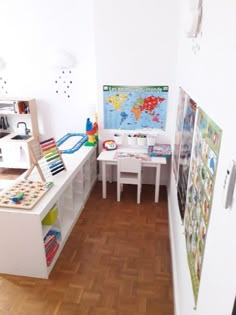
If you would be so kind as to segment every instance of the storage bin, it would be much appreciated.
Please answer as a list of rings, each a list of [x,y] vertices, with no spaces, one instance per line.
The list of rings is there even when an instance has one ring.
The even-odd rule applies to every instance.
[[[146,137],[138,137],[137,139],[138,145],[143,146],[147,145],[146,144]]]
[[[150,146],[154,146],[156,142],[156,136],[152,135],[148,135],[147,138],[147,145]]]
[[[56,206],[54,206],[48,213],[45,217],[42,222],[43,225],[52,225],[56,222],[58,214],[58,210]]]
[[[137,141],[137,138],[133,136],[128,136],[128,144],[131,145],[136,145]]]
[[[121,135],[115,134],[113,137],[113,138],[117,145],[121,145],[123,141],[123,136]]]

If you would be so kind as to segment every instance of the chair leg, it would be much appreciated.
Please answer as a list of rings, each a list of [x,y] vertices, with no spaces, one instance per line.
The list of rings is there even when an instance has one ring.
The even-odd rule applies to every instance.
[[[137,185],[137,203],[140,204],[141,188],[141,185]]]
[[[119,182],[117,182],[117,201],[120,202],[120,190],[121,186]]]

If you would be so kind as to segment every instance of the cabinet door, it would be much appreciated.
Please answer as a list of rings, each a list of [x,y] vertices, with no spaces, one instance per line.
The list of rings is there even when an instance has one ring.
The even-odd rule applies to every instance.
[[[13,141],[15,142],[6,142],[1,144],[2,158],[2,163],[4,167],[19,168],[29,168],[30,164],[29,152],[27,143],[21,142],[17,142]]]

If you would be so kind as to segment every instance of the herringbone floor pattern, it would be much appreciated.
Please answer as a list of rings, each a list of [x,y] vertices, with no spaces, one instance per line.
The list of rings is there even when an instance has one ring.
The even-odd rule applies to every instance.
[[[37,279],[5,275],[0,275],[0,315],[173,315],[173,301],[170,247],[169,242],[166,191],[162,186],[158,205],[154,203],[154,187],[147,185],[143,185],[141,205],[136,205],[136,186],[125,186],[120,203],[116,202],[116,184],[108,184],[108,199],[104,200],[101,197],[101,183],[97,183],[54,268],[48,280]]]

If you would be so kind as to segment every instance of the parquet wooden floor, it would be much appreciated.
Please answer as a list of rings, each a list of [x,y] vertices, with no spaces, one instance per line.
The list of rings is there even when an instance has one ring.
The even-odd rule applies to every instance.
[[[48,280],[36,279],[16,276],[0,275],[0,315],[170,315],[174,315],[173,304],[172,279],[168,223],[167,200],[165,188],[161,186],[160,203],[154,204],[154,187],[149,185],[143,185],[141,205],[136,204],[136,186],[125,186],[120,203],[116,202],[116,184],[108,184],[108,199],[104,200],[101,197],[101,183],[97,183]]]
[[[0,180],[5,180],[3,179],[10,180],[15,180],[17,178],[27,170],[25,169],[14,169],[4,168],[0,168]]]

